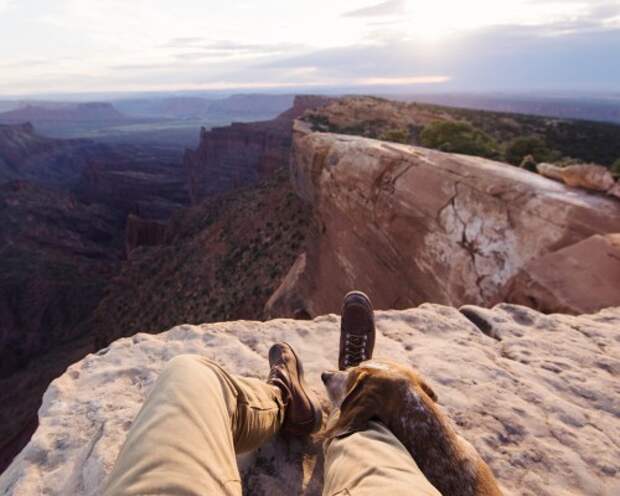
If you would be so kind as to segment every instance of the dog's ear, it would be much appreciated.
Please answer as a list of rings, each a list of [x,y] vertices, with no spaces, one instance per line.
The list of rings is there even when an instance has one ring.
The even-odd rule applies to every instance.
[[[327,438],[340,437],[356,432],[367,429],[369,420],[376,416],[377,410],[376,400],[371,392],[366,391],[366,386],[370,378],[370,374],[362,370],[357,375],[346,393],[339,410],[338,417],[334,425],[328,428],[326,434]]]
[[[361,370],[356,376],[352,384],[348,389],[341,404],[340,410],[343,411],[350,410],[352,406],[359,402],[359,399],[362,392],[363,387],[365,383],[368,379],[369,375],[365,370]]]
[[[433,402],[437,402],[438,400],[437,394],[434,391],[424,380],[419,380],[419,384],[421,388],[433,401]]]

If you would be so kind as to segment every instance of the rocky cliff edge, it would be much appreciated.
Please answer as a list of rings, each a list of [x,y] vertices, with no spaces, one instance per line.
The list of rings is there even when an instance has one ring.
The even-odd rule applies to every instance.
[[[567,186],[544,177],[500,162],[354,136],[314,132],[306,122],[295,121],[291,174],[296,192],[311,205],[320,235],[313,239],[266,306],[266,314],[271,317],[314,316],[337,311],[341,295],[356,287],[368,293],[378,309],[406,308],[428,302],[457,306],[468,304],[491,306],[500,302],[524,304],[546,313],[590,313],[606,307],[620,305],[620,244],[616,235],[620,230],[620,202],[617,198]]]
[[[521,306],[501,304],[489,310],[471,306],[459,309],[427,304],[409,310],[377,312],[378,333],[376,355],[411,364],[423,372],[439,395],[439,401],[464,436],[474,444],[493,469],[507,495],[612,495],[620,493],[620,382],[620,307],[582,316],[545,315]],[[262,323],[243,321],[197,326],[181,325],[159,335],[140,334],[121,340],[73,365],[47,389],[39,415],[40,426],[27,446],[0,479],[0,494],[98,495],[131,423],[165,362],[181,353],[201,353],[239,374],[264,378],[267,372],[267,350],[274,341],[287,340],[300,352],[312,387],[325,398],[319,373],[337,363],[339,317],[327,314],[312,321],[275,320]],[[319,441],[288,444],[278,437],[258,451],[240,460],[247,494],[289,495],[294,494],[319,495],[322,481],[322,463]]]

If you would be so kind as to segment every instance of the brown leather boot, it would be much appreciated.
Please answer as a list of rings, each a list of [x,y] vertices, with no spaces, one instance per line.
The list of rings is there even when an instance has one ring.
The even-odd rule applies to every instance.
[[[360,291],[351,291],[344,298],[341,316],[341,330],[339,356],[339,369],[342,370],[359,365],[362,361],[372,359],[375,342],[375,328],[373,307],[369,297]]]
[[[282,392],[282,397],[285,404],[285,413],[282,431],[289,434],[301,436],[310,434],[317,431],[321,427],[322,417],[320,405],[318,401],[305,384],[302,364],[291,346],[287,343],[277,343],[270,348],[268,356],[271,369],[267,382],[279,388]]]

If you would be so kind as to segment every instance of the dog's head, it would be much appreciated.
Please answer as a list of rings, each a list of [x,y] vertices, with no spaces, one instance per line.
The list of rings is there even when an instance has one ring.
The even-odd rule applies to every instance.
[[[375,419],[386,422],[386,416],[396,409],[401,410],[405,398],[414,397],[425,403],[432,403],[437,401],[437,395],[418,372],[410,368],[392,362],[372,360],[363,363],[356,367],[343,371],[326,371],[321,376],[333,406],[340,411],[332,426],[328,427],[328,433],[335,435],[366,429],[368,421]]]

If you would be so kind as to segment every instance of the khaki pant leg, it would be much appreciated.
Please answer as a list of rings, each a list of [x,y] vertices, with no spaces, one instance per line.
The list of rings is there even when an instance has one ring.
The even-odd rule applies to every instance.
[[[241,494],[241,484],[235,453],[257,448],[279,430],[284,413],[280,391],[262,381],[232,376],[216,364],[201,356],[184,355],[173,358],[165,367],[133,424],[111,474],[104,495],[152,495],[156,494],[179,495],[216,495],[237,496]]]
[[[379,495],[402,496],[442,496],[425,477],[409,453],[399,440],[382,423],[372,422],[368,430],[358,432],[339,438],[335,438],[326,446],[325,457],[325,479],[323,496],[345,495],[358,496],[375,496]]]

